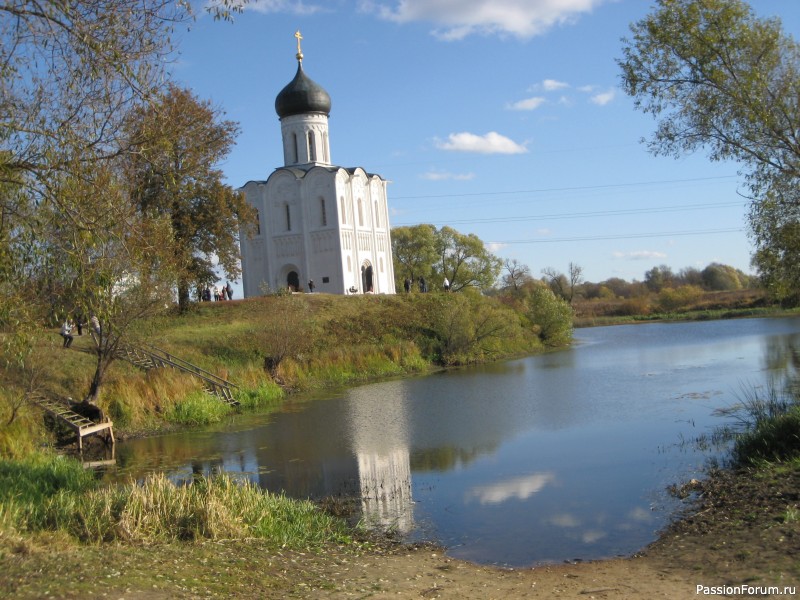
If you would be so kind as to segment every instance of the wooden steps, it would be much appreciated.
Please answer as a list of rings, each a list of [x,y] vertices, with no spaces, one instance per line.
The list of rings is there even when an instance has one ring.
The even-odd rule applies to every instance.
[[[181,359],[153,346],[126,344],[117,349],[116,357],[126,361],[146,371],[155,368],[169,367],[183,371],[201,380],[206,391],[232,406],[238,406],[239,402],[234,399],[233,392],[238,386],[187,361]]]

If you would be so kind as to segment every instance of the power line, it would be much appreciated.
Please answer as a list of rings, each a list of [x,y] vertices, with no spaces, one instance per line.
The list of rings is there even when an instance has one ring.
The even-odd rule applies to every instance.
[[[496,223],[524,221],[556,220],[632,215],[702,210],[736,206],[746,206],[740,202],[723,202],[721,203],[708,203],[684,205],[675,205],[655,207],[585,212],[548,214],[513,217],[501,217],[470,219],[449,219],[445,221],[431,221],[430,224],[474,224],[481,223],[485,224]],[[419,221],[408,221],[394,224],[397,226],[415,224]]]
[[[500,241],[492,241],[486,243],[488,244],[501,244],[505,245],[518,244],[554,243],[584,241],[594,241],[649,238],[662,237],[672,237],[698,235],[710,235],[740,232],[745,230],[741,228],[730,228],[726,229],[713,229],[686,231],[663,232],[659,233],[618,234],[610,235],[565,237],[559,238],[549,238]]]
[[[395,200],[427,199],[488,196],[499,195],[525,194],[548,193],[570,191],[578,191],[646,186],[679,183],[691,183],[709,181],[714,181],[739,178],[736,174],[729,176],[723,176],[687,179],[662,180],[626,183],[608,184],[588,186],[575,186],[555,188],[545,188],[526,190],[461,193],[434,195],[404,196],[396,196],[391,199]]]

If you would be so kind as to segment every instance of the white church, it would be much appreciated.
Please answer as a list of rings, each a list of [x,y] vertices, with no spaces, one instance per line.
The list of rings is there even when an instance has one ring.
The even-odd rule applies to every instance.
[[[360,167],[348,168],[332,165],[327,123],[332,105],[329,94],[305,74],[302,64],[301,35],[296,32],[298,69],[293,80],[280,91],[275,100],[275,108],[281,123],[284,166],[276,168],[266,180],[249,181],[241,188],[247,200],[257,211],[258,223],[254,230],[240,232],[244,297],[263,295],[264,284],[273,290],[288,287],[294,291],[309,290],[309,281],[313,281],[313,291],[336,294],[395,294],[387,199],[387,180]]]

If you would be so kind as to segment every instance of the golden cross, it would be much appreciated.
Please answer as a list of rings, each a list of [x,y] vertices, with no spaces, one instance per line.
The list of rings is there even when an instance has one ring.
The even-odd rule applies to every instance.
[[[302,41],[303,37],[301,34],[300,30],[297,30],[294,35],[295,38],[296,36],[297,42],[297,56],[298,60],[302,60],[303,56],[301,49],[301,39]]]

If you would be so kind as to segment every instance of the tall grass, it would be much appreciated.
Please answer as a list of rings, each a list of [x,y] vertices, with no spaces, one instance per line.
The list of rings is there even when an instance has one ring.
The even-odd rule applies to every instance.
[[[77,541],[94,544],[115,541],[151,543],[204,539],[240,539],[257,537],[279,546],[302,548],[331,541],[346,542],[350,539],[346,523],[329,515],[308,501],[298,501],[266,492],[249,482],[240,482],[225,474],[197,478],[189,485],[175,485],[162,474],[148,477],[144,482],[100,488],[76,460],[40,457],[33,460],[18,462],[0,461],[0,523],[4,532],[52,532],[64,534]]]
[[[194,391],[170,406],[165,413],[165,418],[168,422],[180,425],[201,426],[219,422],[232,411],[231,407],[217,397],[203,391]]]
[[[795,381],[780,390],[772,383],[762,389],[742,387],[740,402],[718,412],[733,418],[733,425],[729,428],[734,437],[732,456],[733,463],[738,466],[755,465],[764,462],[778,462],[795,459],[800,455],[800,394]]]

